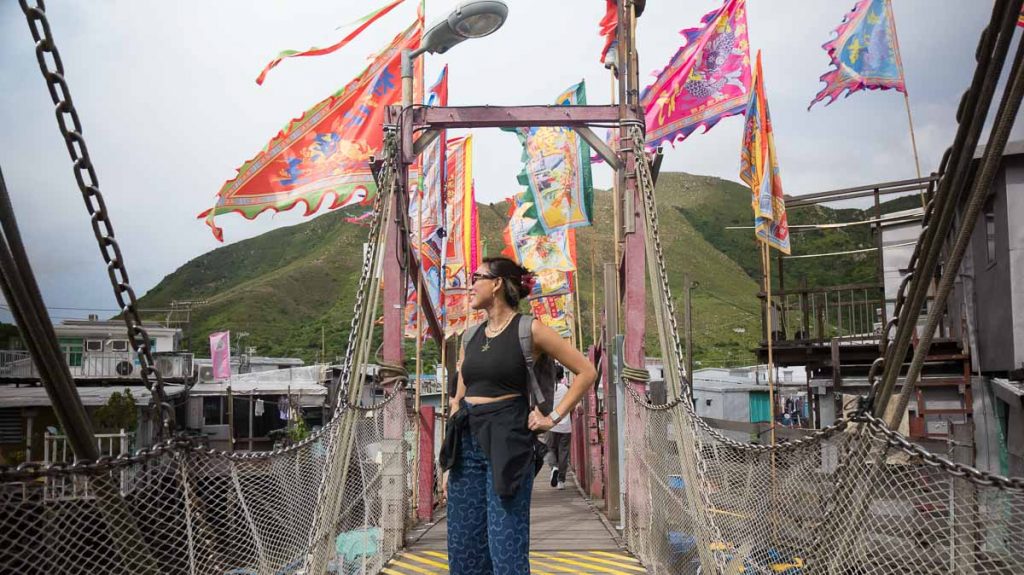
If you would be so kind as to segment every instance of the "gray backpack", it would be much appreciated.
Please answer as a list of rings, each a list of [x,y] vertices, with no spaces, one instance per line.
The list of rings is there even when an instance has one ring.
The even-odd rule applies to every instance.
[[[533,355],[532,325],[534,316],[523,314],[519,321],[518,337],[520,345],[530,378],[529,384],[530,392],[529,397],[531,406],[537,406],[543,414],[548,415],[554,407],[555,375],[555,365],[553,360],[549,355],[545,354],[535,361]],[[483,324],[478,324],[467,329],[463,339],[463,354],[465,354],[466,347]]]

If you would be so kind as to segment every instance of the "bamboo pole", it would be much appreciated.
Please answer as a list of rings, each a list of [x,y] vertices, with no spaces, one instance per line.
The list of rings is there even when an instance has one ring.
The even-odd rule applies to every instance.
[[[592,279],[591,294],[591,321],[592,345],[596,345],[598,340],[597,335],[597,311],[596,288],[597,281],[596,270],[596,240],[591,243],[591,275]]]
[[[621,224],[621,191],[618,184],[618,178],[617,176],[612,179],[613,244],[614,262],[616,266],[620,266],[620,258]],[[610,105],[616,105],[616,95],[618,88],[618,83],[616,77],[616,71],[614,67],[610,69],[611,91]],[[615,146],[617,149],[621,144]]]
[[[896,50],[897,59],[901,75],[903,75],[904,81],[903,94],[907,115],[912,147],[915,163],[917,178],[921,179],[922,175],[917,144],[908,92],[906,86],[906,81],[901,60],[901,54],[899,46],[898,35],[895,31],[896,25],[891,0],[889,0],[887,8],[889,18],[891,19],[893,32],[894,32],[893,40]],[[922,207],[926,207],[926,200],[923,188],[920,192],[920,196]]]
[[[577,348],[582,350],[583,346],[583,337],[582,320],[581,305],[579,293],[579,272],[572,272],[573,290],[573,295],[574,303],[573,307],[574,323],[573,330],[576,338]]]
[[[771,286],[771,270],[769,248],[767,242],[760,242],[762,250],[762,261],[764,281],[766,296],[766,319],[765,326],[768,356],[768,372],[767,376],[769,391],[770,441],[772,446],[776,445],[775,422],[774,375],[772,330],[774,315],[774,307],[772,303]]]

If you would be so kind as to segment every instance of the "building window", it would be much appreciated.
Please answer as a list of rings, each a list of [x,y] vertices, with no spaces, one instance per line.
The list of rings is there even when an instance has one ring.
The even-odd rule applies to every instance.
[[[995,196],[989,198],[985,204],[983,214],[985,225],[986,242],[987,252],[987,261],[990,265],[996,262],[996,223],[994,205]]]
[[[126,340],[111,340],[111,350],[115,352],[127,352],[129,349],[129,342]]]
[[[25,436],[21,412],[20,408],[0,408],[0,443],[5,444],[20,444],[24,442]]]
[[[97,353],[103,351],[103,340],[86,340],[85,347],[85,351],[92,353]]]
[[[227,419],[224,399],[220,396],[208,396],[203,398],[203,415],[204,425],[210,426],[213,425],[227,425]]]
[[[712,405],[712,401],[711,399],[707,399],[706,402],[706,406],[710,406]]]
[[[83,364],[83,340],[80,338],[59,338],[59,344],[67,362],[70,367],[81,367]]]

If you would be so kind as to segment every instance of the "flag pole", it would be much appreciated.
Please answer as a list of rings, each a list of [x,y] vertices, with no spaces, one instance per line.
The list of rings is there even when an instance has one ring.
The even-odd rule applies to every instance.
[[[908,121],[917,176],[919,180],[922,178],[922,174],[920,164],[919,155],[916,138],[909,97],[906,91],[904,91],[904,98]],[[926,199],[924,193],[924,187],[920,191],[920,197],[923,209],[926,206]]]
[[[573,296],[574,302],[574,318],[575,328],[574,330],[577,334],[577,348],[582,351],[583,345],[583,331],[582,324],[581,303],[579,295],[579,274],[578,271],[573,272],[573,284],[574,292]]]
[[[768,385],[769,391],[770,441],[772,446],[776,445],[775,422],[774,373],[772,330],[774,319],[774,308],[771,298],[771,269],[768,243],[759,240],[762,248],[761,252],[764,281],[766,296],[766,324],[765,328],[768,354]]]
[[[920,180],[922,176],[914,126],[908,92],[906,85],[906,79],[905,72],[902,65],[901,51],[899,45],[898,34],[896,31],[896,23],[891,0],[887,0],[886,4],[888,16],[892,24],[893,41],[895,45],[897,62],[900,74],[903,79],[903,92],[908,121],[910,135],[916,170],[917,178]],[[920,190],[920,196],[922,207],[926,207],[926,200],[923,189]]]
[[[591,315],[592,323],[591,327],[592,337],[592,345],[597,346],[597,315],[596,286],[597,282],[596,271],[596,241],[591,242],[591,292]]]
[[[774,307],[772,303],[771,288],[771,264],[769,252],[770,248],[768,243],[759,239],[762,247],[762,259],[763,273],[766,296],[767,319],[766,324],[768,359],[768,372],[767,376],[769,392],[770,443],[773,448],[776,444],[776,419],[775,414],[774,371],[772,332],[774,313]],[[771,500],[776,500],[776,456],[774,448],[771,452]],[[772,517],[773,533],[778,527],[778,518],[773,504]]]

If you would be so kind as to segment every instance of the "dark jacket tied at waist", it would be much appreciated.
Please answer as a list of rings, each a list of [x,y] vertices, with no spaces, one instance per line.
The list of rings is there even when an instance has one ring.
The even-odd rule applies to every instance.
[[[446,434],[439,457],[440,462],[445,470],[449,470],[457,464],[460,443],[464,433],[470,432],[490,461],[495,492],[502,497],[514,496],[527,472],[531,471],[536,475],[542,467],[546,447],[527,426],[530,408],[526,397],[485,404],[471,405],[462,400],[459,410],[447,421]]]

